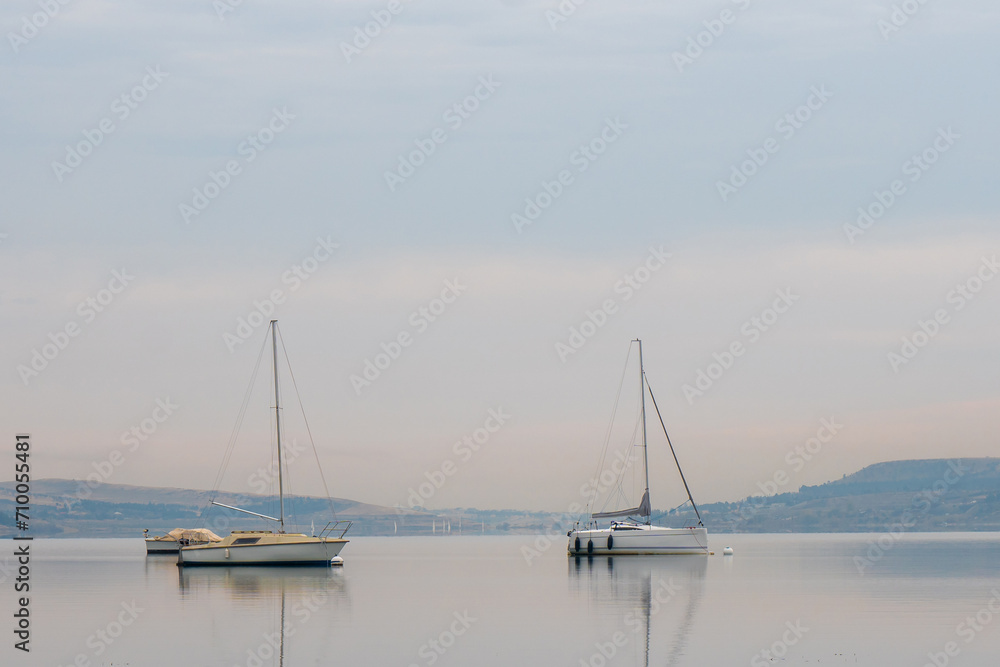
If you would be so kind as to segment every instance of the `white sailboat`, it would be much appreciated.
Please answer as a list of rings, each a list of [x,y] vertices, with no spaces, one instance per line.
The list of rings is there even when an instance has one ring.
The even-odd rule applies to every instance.
[[[682,555],[687,554],[708,555],[708,535],[694,501],[645,375],[643,366],[641,340],[635,340],[639,348],[642,460],[645,483],[645,490],[637,507],[603,512],[591,513],[590,520],[584,528],[577,524],[568,534],[568,553],[575,556],[600,554],[627,555]],[[647,445],[645,397],[648,391],[690,502],[698,519],[698,525],[681,528],[671,528],[651,525],[651,513]],[[603,528],[599,525],[600,519],[611,519],[610,525]]]
[[[281,436],[281,411],[278,379],[277,320],[271,320],[270,325],[273,354],[275,411],[279,492],[279,517],[274,517],[212,501],[212,504],[278,523],[278,531],[232,531],[230,535],[215,543],[186,546],[182,544],[178,552],[178,566],[219,565],[223,566],[242,565],[322,565],[329,566],[348,542],[343,536],[351,526],[351,521],[330,521],[318,536],[285,532],[284,493]],[[333,536],[339,530],[339,536]]]

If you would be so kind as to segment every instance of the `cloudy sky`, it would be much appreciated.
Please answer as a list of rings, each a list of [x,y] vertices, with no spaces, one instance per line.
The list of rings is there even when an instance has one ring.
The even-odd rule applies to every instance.
[[[996,182],[998,92],[989,75],[998,68],[1000,8],[986,0],[915,3],[881,1],[555,2],[176,0],[168,3],[16,0],[0,6],[5,43],[0,49],[3,214],[0,223],[3,421],[8,433],[31,432],[36,477],[85,478],[121,452],[107,482],[211,489],[265,332],[254,312],[275,309],[333,495],[386,505],[400,503],[443,467],[452,472],[424,505],[565,510],[596,467],[631,338],[643,338],[647,372],[697,501],[736,500],[786,472],[785,490],[823,482],[885,459],[996,455],[1000,308]],[[267,464],[267,396],[260,393],[228,471],[222,486],[249,492],[251,475]],[[675,506],[684,497],[661,439],[650,442],[653,507]],[[491,410],[505,416],[476,452],[453,445],[490,425]],[[305,457],[292,469],[300,491],[318,492]],[[806,460],[794,452],[819,433],[826,440]],[[408,343],[391,362],[376,357],[401,336]]]

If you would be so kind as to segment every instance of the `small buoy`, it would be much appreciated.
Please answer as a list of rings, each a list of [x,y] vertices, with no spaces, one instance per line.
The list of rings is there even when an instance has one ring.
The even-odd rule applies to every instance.
[[[613,546],[613,536],[609,534],[607,541],[607,548],[608,550],[612,550]]]
[[[579,537],[580,536],[577,536],[574,543],[574,551],[578,553],[581,549],[581,541]]]
[[[343,558],[339,556],[336,556],[331,559],[331,566],[343,566],[344,562]]]
[[[732,547],[726,546],[723,551],[723,554],[727,556],[732,556],[734,553],[734,549],[733,551]]]
[[[588,554],[592,554],[594,550],[594,547],[592,539],[588,541],[587,550]]]

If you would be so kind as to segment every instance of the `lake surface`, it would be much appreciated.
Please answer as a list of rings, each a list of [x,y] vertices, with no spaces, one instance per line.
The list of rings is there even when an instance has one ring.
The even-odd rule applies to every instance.
[[[32,651],[29,656],[12,649],[12,576],[3,576],[4,665],[200,666],[417,665],[816,665],[920,666],[931,664],[991,667],[1000,664],[1000,534],[911,534],[876,545],[879,535],[710,535],[714,556],[567,558],[562,535],[548,548],[534,537],[451,536],[447,537],[356,538],[343,550],[343,569],[177,568],[174,557],[146,557],[142,540],[35,540],[32,544]],[[734,547],[735,556],[722,556],[725,545]]]

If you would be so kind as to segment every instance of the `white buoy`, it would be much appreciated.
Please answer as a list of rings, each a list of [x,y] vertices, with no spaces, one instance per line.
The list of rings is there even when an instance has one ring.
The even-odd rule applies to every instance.
[[[732,556],[734,553],[734,549],[733,551],[732,547],[726,546],[724,549],[723,554],[726,556]]]
[[[331,566],[343,566],[344,562],[343,558],[339,556],[336,556],[331,559]]]

